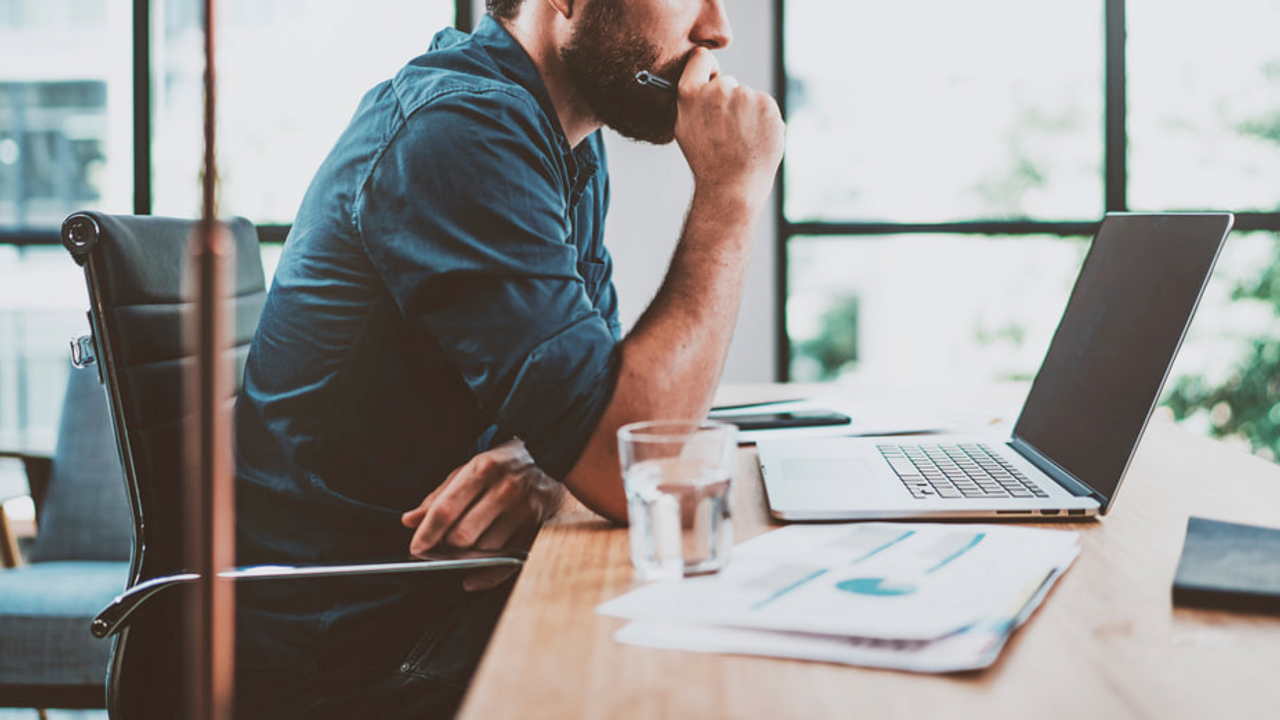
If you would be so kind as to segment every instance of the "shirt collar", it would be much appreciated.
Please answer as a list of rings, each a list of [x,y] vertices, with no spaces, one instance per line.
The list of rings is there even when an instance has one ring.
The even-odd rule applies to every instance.
[[[568,150],[567,138],[554,105],[536,66],[519,42],[497,21],[486,13],[477,24],[472,34],[473,39],[486,50],[493,61],[504,75],[531,93],[547,117],[551,119],[564,146]]]
[[[575,149],[570,146],[553,102],[536,66],[528,54],[507,29],[486,13],[477,24],[472,34],[472,39],[484,48],[501,72],[511,80],[530,92],[556,129],[556,137],[562,154],[570,165],[573,178],[573,188],[571,194],[571,205],[575,205],[590,178],[600,169],[600,160],[589,135]]]

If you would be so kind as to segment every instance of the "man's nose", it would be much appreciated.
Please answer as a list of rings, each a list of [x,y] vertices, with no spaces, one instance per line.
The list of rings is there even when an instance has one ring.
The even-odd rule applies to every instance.
[[[713,50],[722,49],[728,46],[732,39],[732,30],[724,7],[723,0],[706,0],[703,5],[703,9],[693,30],[691,39],[697,44]]]

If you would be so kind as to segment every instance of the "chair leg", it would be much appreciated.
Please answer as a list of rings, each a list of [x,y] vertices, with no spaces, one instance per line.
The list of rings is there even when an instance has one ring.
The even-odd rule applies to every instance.
[[[38,708],[37,712],[39,720],[48,720],[47,710],[43,708]]]
[[[16,539],[11,528],[2,503],[0,503],[0,568],[13,568],[18,566],[21,560]]]

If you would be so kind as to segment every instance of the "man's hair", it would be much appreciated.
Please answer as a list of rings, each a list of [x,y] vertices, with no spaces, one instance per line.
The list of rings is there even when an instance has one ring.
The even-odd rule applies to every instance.
[[[505,20],[509,20],[514,18],[518,12],[523,0],[486,0],[486,8],[488,13],[496,19]]]

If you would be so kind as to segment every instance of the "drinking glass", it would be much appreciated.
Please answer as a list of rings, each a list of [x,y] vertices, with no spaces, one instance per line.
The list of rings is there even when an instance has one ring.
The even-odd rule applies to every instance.
[[[618,430],[619,453],[628,502],[631,556],[639,580],[670,578],[716,572],[725,565],[732,545],[731,480],[737,460],[737,428],[730,424],[704,420],[661,420],[628,424]]]

